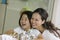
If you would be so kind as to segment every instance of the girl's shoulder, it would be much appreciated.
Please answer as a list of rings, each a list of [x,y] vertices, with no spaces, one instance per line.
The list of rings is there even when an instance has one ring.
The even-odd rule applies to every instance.
[[[31,29],[30,33],[33,35],[38,36],[40,34],[42,34],[36,29]]]
[[[14,29],[14,33],[15,32],[19,34],[21,34],[24,30],[20,27],[18,27]]]

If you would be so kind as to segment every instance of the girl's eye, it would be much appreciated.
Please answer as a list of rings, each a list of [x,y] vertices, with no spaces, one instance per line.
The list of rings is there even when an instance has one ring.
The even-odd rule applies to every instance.
[[[35,20],[38,21],[38,19]]]

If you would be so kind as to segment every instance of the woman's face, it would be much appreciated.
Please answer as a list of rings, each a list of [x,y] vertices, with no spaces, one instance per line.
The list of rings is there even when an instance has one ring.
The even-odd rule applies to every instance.
[[[40,17],[39,13],[33,13],[31,20],[32,27],[37,29],[40,28],[41,30],[42,27],[42,23],[43,25],[44,21],[42,21],[41,16]]]
[[[21,25],[23,29],[26,29],[30,27],[29,19],[28,18],[26,14],[23,14],[21,19],[20,22]]]

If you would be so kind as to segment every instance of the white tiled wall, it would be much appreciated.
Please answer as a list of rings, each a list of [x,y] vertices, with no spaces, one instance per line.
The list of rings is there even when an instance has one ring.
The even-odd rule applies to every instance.
[[[0,4],[0,35],[2,32],[4,20],[5,10],[6,5],[2,4],[4,5]]]

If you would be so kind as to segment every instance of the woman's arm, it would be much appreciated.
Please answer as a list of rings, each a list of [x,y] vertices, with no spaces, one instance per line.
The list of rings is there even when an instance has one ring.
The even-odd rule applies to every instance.
[[[5,34],[10,35],[15,38],[18,38],[18,33],[14,32],[14,30],[10,29],[12,30],[7,30],[9,31],[5,32]]]

